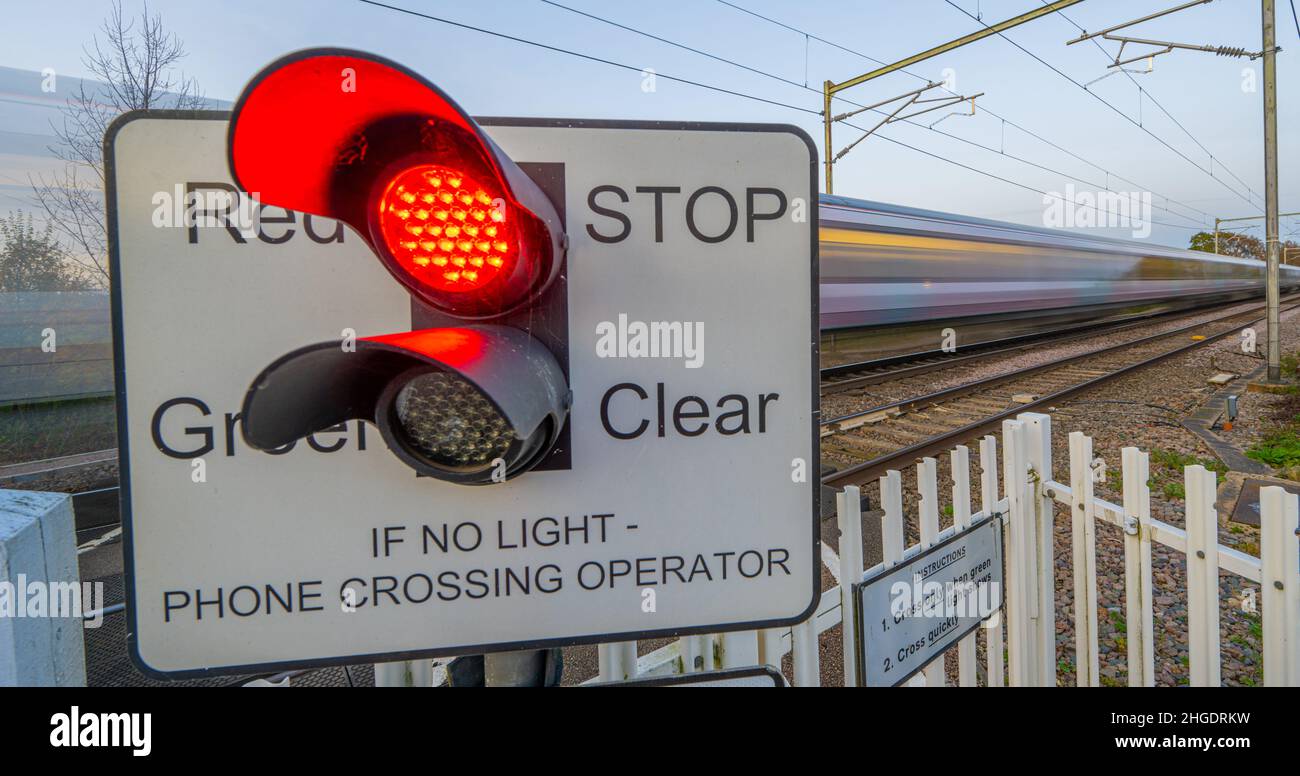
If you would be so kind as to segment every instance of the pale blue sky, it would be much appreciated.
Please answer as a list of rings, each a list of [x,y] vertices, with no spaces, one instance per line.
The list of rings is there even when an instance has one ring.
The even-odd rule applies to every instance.
[[[290,50],[331,44],[375,51],[425,73],[475,114],[796,123],[821,141],[820,117],[659,78],[653,94],[642,91],[641,67],[818,111],[821,96],[800,87],[849,78],[876,66],[871,62],[711,0],[557,0],[567,5],[795,82],[787,84],[576,15],[538,0],[473,3],[436,0],[385,0],[394,5],[630,65],[638,71],[625,70],[405,15],[352,0],[224,0],[218,3],[158,0],[150,5],[184,41],[190,53],[183,66],[210,98],[233,99],[259,67]],[[1259,63],[1182,51],[1156,58],[1154,73],[1132,76],[1196,138],[1189,137],[1120,73],[1093,85],[1093,92],[1141,123],[1188,160],[1011,44],[995,37],[910,68],[916,75],[941,81],[945,67],[955,72],[960,93],[985,92],[980,105],[1072,152],[1081,160],[1021,133],[981,109],[976,117],[949,117],[934,128],[1091,182],[1093,187],[926,129],[942,112],[916,119],[922,126],[891,124],[882,135],[1045,192],[1106,186],[1105,168],[1137,184],[1109,179],[1112,190],[1153,190],[1158,207],[1170,196],[1193,221],[1156,209],[1154,220],[1188,225],[1261,212],[1263,187],[1261,92],[1243,91],[1243,68],[1260,69]],[[836,168],[836,194],[1041,225],[1042,196],[874,137],[857,146]],[[979,25],[946,0],[908,0],[904,2],[734,0],[735,4],[878,59],[890,62],[977,29]],[[60,0],[43,3],[3,0],[0,65],[81,77],[80,51],[108,9],[107,0]],[[1190,43],[1260,48],[1259,0],[1220,0],[1139,26],[1128,34]],[[1300,64],[1300,42],[1287,0],[1277,10],[1282,210],[1300,210]],[[1059,15],[1050,15],[1006,34],[1081,84],[1106,74],[1107,57],[1090,43],[1065,46],[1079,31]],[[1086,0],[1064,14],[1087,29],[1094,30],[1178,4],[1173,0]],[[900,72],[857,88],[845,96],[865,105],[917,87],[923,81]],[[1036,7],[1040,0],[952,0],[991,23]],[[1155,225],[1152,240],[1184,247],[1192,230]],[[839,126],[836,147],[852,142],[857,131]],[[1300,219],[1284,219],[1283,235],[1300,229]]]

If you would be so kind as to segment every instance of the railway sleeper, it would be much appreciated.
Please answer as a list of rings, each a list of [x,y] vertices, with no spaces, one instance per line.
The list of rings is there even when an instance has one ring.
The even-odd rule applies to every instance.
[[[833,424],[829,424],[826,428],[835,428],[831,433],[850,430],[865,425],[876,424],[886,420],[900,416],[902,412],[901,408],[891,407],[879,411],[847,419]],[[824,428],[822,436],[828,435]]]
[[[956,423],[948,422],[944,422],[944,420],[952,421],[952,418],[940,419],[928,418],[919,414],[910,414],[907,421],[909,428],[914,428],[925,432],[931,436],[947,432],[966,424],[961,422]]]
[[[903,448],[929,438],[929,434],[913,432],[909,429],[900,428],[898,423],[873,427],[869,432],[877,439],[881,439],[896,443]]]
[[[1009,397],[1005,399],[1001,398],[994,399],[979,397],[964,397],[945,405],[945,409],[969,415],[980,416],[991,414],[1002,411],[1007,405]]]
[[[985,416],[986,414],[983,410],[971,411],[962,409],[954,406],[934,405],[925,410],[926,413],[941,415],[958,421],[975,420]],[[965,421],[960,424],[965,426]]]
[[[829,453],[833,455],[837,454],[852,460],[859,460],[865,456],[867,460],[892,451],[894,448],[884,447],[862,438],[850,436],[835,437],[835,439],[823,446],[823,454]]]

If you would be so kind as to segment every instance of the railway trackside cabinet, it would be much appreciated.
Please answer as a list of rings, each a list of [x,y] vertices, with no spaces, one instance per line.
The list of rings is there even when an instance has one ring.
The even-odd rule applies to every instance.
[[[182,677],[512,650],[790,625],[810,617],[818,597],[818,299],[816,153],[806,133],[786,125],[692,124],[471,117],[434,84],[397,64],[358,52],[330,49],[296,53],[265,68],[227,112],[135,112],[116,120],[106,136],[113,310],[131,651],[141,669],[154,676]]]

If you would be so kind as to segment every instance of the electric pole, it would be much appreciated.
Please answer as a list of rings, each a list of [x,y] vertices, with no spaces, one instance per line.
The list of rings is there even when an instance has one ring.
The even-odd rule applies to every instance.
[[[1262,0],[1262,31],[1264,107],[1265,205],[1265,245],[1267,268],[1266,290],[1267,296],[1267,381],[1271,383],[1280,381],[1280,326],[1279,297],[1280,249],[1278,203],[1276,65],[1274,0]]]
[[[1262,51],[1255,53],[1235,46],[1202,46],[1126,37],[1115,33],[1134,25],[1208,3],[1213,0],[1192,0],[1176,7],[1117,25],[1067,41],[1067,45],[1098,37],[1121,43],[1121,53],[1125,44],[1142,44],[1165,48],[1142,55],[1152,57],[1169,53],[1175,49],[1211,52],[1223,56],[1263,60],[1264,100],[1265,206],[1265,241],[1267,320],[1267,382],[1274,383],[1280,381],[1279,282],[1280,247],[1279,230],[1277,168],[1275,0],[1262,0]],[[1215,249],[1217,254],[1219,226],[1226,220],[1249,220],[1245,219],[1215,219]],[[1119,53],[1110,67],[1117,67],[1130,60],[1121,60]]]

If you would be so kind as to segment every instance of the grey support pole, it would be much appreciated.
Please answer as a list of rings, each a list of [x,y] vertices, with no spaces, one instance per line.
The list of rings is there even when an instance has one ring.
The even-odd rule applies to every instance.
[[[485,682],[487,687],[540,687],[544,685],[546,672],[546,650],[531,650],[526,651],[494,653],[485,655]]]
[[[1262,0],[1264,111],[1266,259],[1267,265],[1267,379],[1271,384],[1280,381],[1279,251],[1280,247],[1278,207],[1276,69],[1274,0]]]
[[[402,661],[374,664],[375,682],[375,687],[432,687],[432,662],[428,659],[410,661]]]

